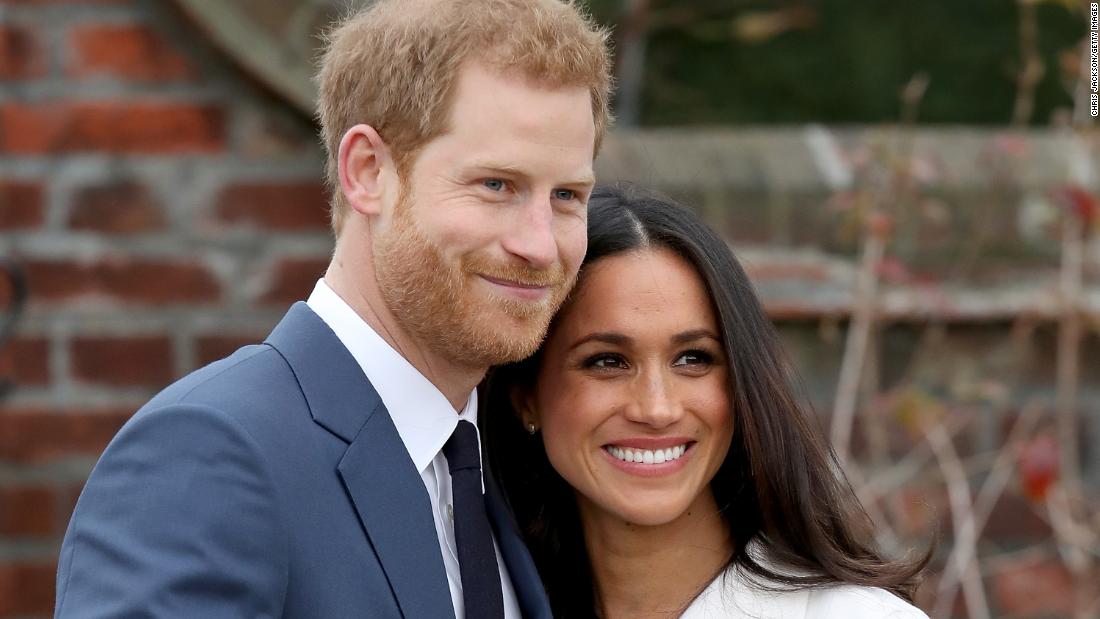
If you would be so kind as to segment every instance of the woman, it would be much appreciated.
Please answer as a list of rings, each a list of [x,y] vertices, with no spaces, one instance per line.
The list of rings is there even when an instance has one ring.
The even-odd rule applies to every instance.
[[[485,390],[492,411],[486,439],[491,466],[510,501],[542,574],[556,617],[707,617],[906,619],[926,616],[908,603],[927,558],[908,563],[885,558],[873,548],[871,526],[816,425],[793,397],[777,339],[745,274],[725,243],[691,212],[633,187],[599,188],[589,200],[589,247],[575,290],[553,322],[543,347],[530,360],[497,369]]]

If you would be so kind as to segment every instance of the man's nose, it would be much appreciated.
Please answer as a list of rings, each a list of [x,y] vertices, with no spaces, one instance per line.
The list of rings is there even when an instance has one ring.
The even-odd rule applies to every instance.
[[[631,405],[627,407],[626,417],[631,421],[645,424],[655,429],[664,429],[677,421],[683,416],[683,408],[672,387],[669,383],[670,378],[660,371],[642,373],[639,377],[639,383],[633,391],[635,400]]]
[[[503,246],[506,251],[517,256],[536,269],[548,269],[558,261],[558,249],[553,227],[553,209],[548,195],[534,197],[521,207],[521,215],[510,224],[514,227],[504,237]]]

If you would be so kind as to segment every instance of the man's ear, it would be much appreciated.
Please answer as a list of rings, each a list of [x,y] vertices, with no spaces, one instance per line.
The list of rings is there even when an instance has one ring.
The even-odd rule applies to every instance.
[[[388,147],[374,128],[365,124],[359,124],[348,129],[340,142],[337,161],[341,188],[351,208],[358,213],[366,215],[378,215],[381,211],[385,185],[390,179],[393,164]]]
[[[517,385],[511,388],[510,397],[513,410],[515,411],[524,427],[528,429],[533,423],[535,428],[540,428],[542,424],[535,403],[534,393],[532,389],[523,387]]]

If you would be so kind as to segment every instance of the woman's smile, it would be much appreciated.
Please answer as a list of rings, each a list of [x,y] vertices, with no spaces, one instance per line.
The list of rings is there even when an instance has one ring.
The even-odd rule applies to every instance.
[[[652,449],[615,445],[605,445],[602,449],[605,454],[610,457],[610,463],[616,468],[629,474],[647,477],[651,477],[670,475],[681,471],[691,456],[691,447],[696,443],[693,441],[683,441],[669,447]]]

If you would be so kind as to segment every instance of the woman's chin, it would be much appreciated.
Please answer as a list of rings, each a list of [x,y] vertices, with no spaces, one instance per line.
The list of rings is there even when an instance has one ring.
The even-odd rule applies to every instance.
[[[666,525],[675,521],[680,518],[687,512],[689,505],[681,497],[671,498],[664,498],[656,496],[652,493],[643,493],[634,497],[629,494],[623,495],[628,497],[626,501],[621,500],[595,503],[596,508],[615,519],[633,526],[654,527]]]
[[[684,512],[657,513],[650,511],[636,511],[636,513],[623,514],[623,520],[630,525],[640,527],[657,527],[667,525],[678,519]]]

